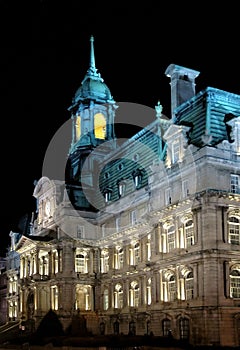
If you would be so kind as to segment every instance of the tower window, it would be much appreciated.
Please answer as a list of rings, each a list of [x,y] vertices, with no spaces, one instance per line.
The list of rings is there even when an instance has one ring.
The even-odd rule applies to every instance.
[[[100,139],[105,139],[106,137],[106,120],[103,114],[101,113],[96,113],[94,117],[94,132],[95,138]]]

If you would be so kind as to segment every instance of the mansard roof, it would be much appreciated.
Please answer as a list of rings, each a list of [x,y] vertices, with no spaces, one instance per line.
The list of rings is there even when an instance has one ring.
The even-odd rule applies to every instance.
[[[202,147],[206,145],[212,146],[216,145],[224,140],[230,140],[230,135],[229,125],[226,124],[230,119],[240,115],[240,96],[232,93],[227,92],[211,87],[207,87],[206,89],[200,92],[189,100],[180,105],[175,111],[175,118],[174,123],[181,125],[186,125],[191,127],[188,134],[189,140],[189,144],[193,144],[198,147]]]

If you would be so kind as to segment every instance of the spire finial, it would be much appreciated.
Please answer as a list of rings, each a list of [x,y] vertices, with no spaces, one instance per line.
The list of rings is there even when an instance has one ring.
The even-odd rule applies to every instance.
[[[91,45],[90,50],[90,68],[94,69],[92,70],[96,69],[95,64],[94,46],[94,39],[93,35],[91,35],[90,40]]]
[[[93,35],[91,35],[90,40],[90,65],[88,70],[87,73],[86,77],[92,76],[91,77],[92,79],[99,80],[103,81],[100,75],[100,73],[98,73],[95,64],[94,46],[94,39]],[[84,78],[83,82],[85,80]]]

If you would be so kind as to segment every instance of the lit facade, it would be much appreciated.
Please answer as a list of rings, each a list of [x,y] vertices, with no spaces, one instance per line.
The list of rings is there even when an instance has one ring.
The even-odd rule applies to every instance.
[[[66,182],[44,176],[37,182],[33,194],[37,202],[37,210],[30,225],[30,235],[11,234],[11,250],[7,260],[17,257],[18,263],[8,270],[8,321],[20,320],[35,327],[51,308],[57,315],[66,330],[77,311],[85,317],[88,331],[94,334],[150,334],[168,336],[170,329],[175,339],[184,339],[196,345],[240,346],[240,116],[240,96],[213,88],[207,88],[195,95],[195,80],[200,72],[172,64],[166,69],[166,75],[170,78],[172,115],[167,119],[162,113],[162,107],[159,102],[153,111],[155,118],[153,122],[124,143],[118,145],[114,130],[115,115],[122,104],[117,105],[95,66],[93,39],[91,37],[90,67],[69,108],[72,124],[72,137],[66,169]],[[143,113],[152,113],[152,109],[143,107]]]

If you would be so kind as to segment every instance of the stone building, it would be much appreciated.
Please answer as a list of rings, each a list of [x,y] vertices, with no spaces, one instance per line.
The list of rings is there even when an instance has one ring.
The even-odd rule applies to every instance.
[[[173,64],[168,65],[165,74],[170,78],[171,96],[171,115],[168,119],[163,113],[160,101],[153,109],[140,105],[116,103],[96,68],[93,41],[91,37],[90,65],[80,87],[74,96],[69,110],[72,127],[72,142],[69,146],[65,178],[51,177],[44,173],[36,184],[33,194],[38,205],[30,224],[29,234],[11,233],[11,247],[8,260],[18,257],[18,264],[8,270],[8,321],[18,320],[38,327],[40,321],[51,308],[56,314],[66,331],[78,312],[84,317],[87,331],[93,334],[152,334],[165,337],[171,332],[174,338],[186,340],[196,345],[240,346],[240,102],[240,96],[211,87],[195,93],[195,80],[200,72]],[[129,139],[120,143],[116,138],[114,128],[115,116],[122,111],[128,114],[134,113],[143,117],[152,113],[153,121]]]

